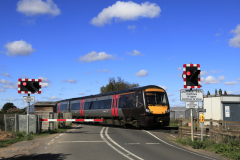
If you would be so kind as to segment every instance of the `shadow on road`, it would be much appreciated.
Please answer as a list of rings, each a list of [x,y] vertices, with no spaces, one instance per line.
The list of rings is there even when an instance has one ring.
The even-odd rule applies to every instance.
[[[7,160],[60,160],[67,159],[65,158],[71,154],[61,154],[63,153],[57,154],[46,153],[44,154],[39,154],[23,155],[18,155],[11,157],[8,158],[0,157],[0,159]]]

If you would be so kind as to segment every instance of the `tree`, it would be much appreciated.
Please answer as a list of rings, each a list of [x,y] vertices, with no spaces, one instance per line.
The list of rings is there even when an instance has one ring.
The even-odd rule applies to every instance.
[[[217,94],[217,89],[215,89],[215,97]]]
[[[113,78],[109,78],[109,82],[106,86],[102,86],[100,89],[100,93],[104,93],[116,91],[120,91],[121,90],[135,88],[139,86],[139,85],[137,82],[136,84],[134,83],[130,84],[129,82],[125,82],[122,78],[121,80],[121,77],[118,77],[118,81],[116,82],[114,78],[113,76]]]
[[[222,95],[222,91],[223,90],[219,89],[219,95]]]
[[[224,91],[224,95],[227,95],[227,93],[228,92]]]
[[[210,95],[210,92],[208,91],[207,95]]]
[[[2,113],[7,113],[7,110],[11,108],[18,108],[12,103],[8,102],[6,103],[5,103],[1,110]]]

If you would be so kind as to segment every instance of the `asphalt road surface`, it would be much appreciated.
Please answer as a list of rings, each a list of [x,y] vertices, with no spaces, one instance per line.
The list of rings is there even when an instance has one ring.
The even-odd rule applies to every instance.
[[[129,160],[159,160],[157,159],[166,160],[206,160],[221,159],[219,158],[214,158],[210,156],[194,152],[190,150],[181,147],[172,142],[165,138],[162,132],[157,132],[154,130],[144,130],[124,129],[120,127],[97,125],[74,124],[74,128],[65,133],[56,134],[42,139],[35,147],[31,148],[29,144],[28,153],[17,158],[17,156],[9,158],[12,159],[47,159],[82,160]],[[38,142],[32,141],[33,145]]]

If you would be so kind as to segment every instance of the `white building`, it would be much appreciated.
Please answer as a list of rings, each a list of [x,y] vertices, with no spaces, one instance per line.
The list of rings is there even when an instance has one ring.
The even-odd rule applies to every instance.
[[[203,105],[204,109],[206,109],[206,112],[204,113],[205,119],[209,119],[211,118],[214,120],[233,121],[239,121],[240,123],[240,95],[215,95],[212,95],[208,96],[204,96]],[[204,124],[205,125],[209,125],[209,121],[205,121]],[[218,125],[215,123],[213,123],[213,125]]]

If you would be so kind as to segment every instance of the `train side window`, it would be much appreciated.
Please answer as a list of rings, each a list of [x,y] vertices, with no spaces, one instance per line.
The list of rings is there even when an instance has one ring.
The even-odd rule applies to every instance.
[[[129,108],[133,108],[135,101],[134,103],[134,98],[132,97],[128,97],[127,100],[127,107]]]
[[[80,108],[80,103],[72,103],[70,107],[72,111],[73,110],[79,110]]]
[[[95,101],[92,103],[92,107],[90,108],[94,109],[98,109],[99,105],[99,101]]]
[[[60,109],[60,111],[67,111],[67,104],[61,104]]]
[[[85,102],[84,105],[84,110],[89,110],[90,108],[90,106],[91,102]]]
[[[102,100],[103,101],[99,101],[99,104],[98,109],[104,109],[104,101]]]
[[[105,100],[104,107],[105,105],[105,109],[111,109],[111,105],[112,101],[110,98],[109,100]]]
[[[126,104],[127,98],[123,97],[124,98],[119,98],[119,108],[126,108]]]

